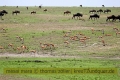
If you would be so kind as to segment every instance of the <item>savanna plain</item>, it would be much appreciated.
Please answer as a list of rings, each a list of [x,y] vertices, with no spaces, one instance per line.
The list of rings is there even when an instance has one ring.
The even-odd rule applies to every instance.
[[[114,15],[120,15],[120,8],[118,7],[44,7],[40,8],[36,7],[28,7],[28,11],[25,6],[16,8],[16,6],[0,6],[0,10],[5,10],[9,13],[5,15],[0,20],[0,80],[55,80],[119,80],[120,78],[120,36],[119,32],[120,28],[120,23],[117,19],[117,21],[106,21],[107,17],[107,16]],[[117,74],[62,74],[13,74],[3,74],[4,67],[5,68],[59,68],[112,68],[117,68],[118,72]],[[92,13],[88,12],[92,9],[98,10],[101,9],[109,9],[112,11],[108,13],[96,13],[100,15],[100,18],[96,20],[90,20],[89,17]],[[76,13],[82,13],[83,15],[84,16],[79,19],[75,18],[76,19],[72,19],[72,15]],[[20,13],[12,15],[12,11],[18,10],[21,12]],[[66,13],[64,16],[64,11],[68,11],[67,10],[71,11],[71,14],[66,15]],[[31,14],[31,11],[36,11],[36,14]],[[45,13],[44,9],[48,9]]]

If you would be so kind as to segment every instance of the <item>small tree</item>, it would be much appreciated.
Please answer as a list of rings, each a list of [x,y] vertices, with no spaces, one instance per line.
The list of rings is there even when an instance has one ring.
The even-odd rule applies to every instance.
[[[18,6],[15,7],[18,8]]]
[[[42,4],[38,7],[41,8],[42,8]]]
[[[105,7],[103,4],[102,7]]]
[[[82,5],[79,6],[82,7]]]

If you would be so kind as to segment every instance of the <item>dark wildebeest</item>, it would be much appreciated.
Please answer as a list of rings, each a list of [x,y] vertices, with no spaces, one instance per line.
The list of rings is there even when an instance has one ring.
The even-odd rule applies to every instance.
[[[115,21],[118,19],[120,22],[120,15],[119,15],[115,17]]]
[[[98,14],[92,14],[94,15],[90,15],[89,19],[95,18],[94,19],[94,20],[100,17]]]
[[[101,12],[104,12],[102,11],[104,10],[100,9],[96,11],[101,14]]]
[[[70,11],[66,11],[65,10],[64,15],[67,14],[71,14],[71,12]]]
[[[74,20],[76,16],[78,20],[78,16],[80,20],[80,16],[81,17],[84,15],[80,13],[75,13],[77,14],[73,14],[72,20],[74,17]]]
[[[109,19],[109,22],[111,18],[113,22],[116,18],[116,16],[114,15],[110,15],[112,16],[108,16],[106,20],[107,22]]]
[[[1,20],[3,15],[4,17],[4,12],[3,14],[1,10],[0,13]]]
[[[108,16],[106,20],[107,22],[109,19],[109,22],[111,18],[113,20],[111,21],[116,21],[118,19],[120,22],[120,15],[116,16],[114,15],[110,15],[112,16]]]
[[[95,13],[97,11],[93,9],[94,10],[90,10],[89,13]]]
[[[32,11],[31,14],[36,14],[36,11]]]
[[[14,12],[17,16],[17,13],[20,13],[20,11],[16,10],[14,11],[12,11],[12,15],[14,15]]]
[[[2,20],[2,16],[4,16],[4,14],[8,14],[9,13],[5,10],[1,10],[3,11],[0,11],[0,16]]]
[[[104,13],[108,12],[107,13],[112,11],[109,9],[108,9],[104,10]]]
[[[2,13],[7,14],[9,13],[5,10],[2,10]]]
[[[42,10],[45,12],[48,10],[46,9]]]

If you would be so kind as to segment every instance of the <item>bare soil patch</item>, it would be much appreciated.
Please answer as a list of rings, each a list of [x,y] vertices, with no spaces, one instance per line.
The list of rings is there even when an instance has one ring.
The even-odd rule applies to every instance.
[[[0,53],[0,57],[4,57],[9,58],[9,57],[22,58],[22,57],[24,58],[27,57],[25,58],[30,58],[34,57],[32,58],[37,57],[39,57],[48,58],[46,57],[51,58],[49,57],[54,58],[85,58],[87,57],[75,55],[74,56],[66,55],[53,55],[49,53],[47,54],[39,54],[35,53],[37,54],[27,53],[18,54],[12,53],[2,53],[1,55]],[[107,57],[96,56],[92,56],[94,57],[88,56],[87,58],[91,58],[102,59],[120,59],[120,56],[116,57],[109,57],[111,58]]]

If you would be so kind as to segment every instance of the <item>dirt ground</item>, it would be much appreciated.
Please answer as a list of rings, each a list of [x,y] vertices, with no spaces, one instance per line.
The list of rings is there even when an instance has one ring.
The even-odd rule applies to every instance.
[[[24,78],[16,76],[17,77],[10,75],[0,75],[0,80],[45,80],[43,79],[38,79],[36,78],[37,79],[31,78]]]
[[[8,58],[12,57],[19,58],[23,58],[21,57],[26,58],[24,57],[28,58],[26,57],[30,58],[34,57],[32,58],[37,57],[43,57],[47,58],[47,57],[60,58],[84,58],[84,56],[79,56],[75,55],[77,56],[74,56],[70,55],[72,56],[68,55],[53,55],[50,53],[44,54],[40,53],[42,54],[38,53],[40,54],[36,53],[35,54],[33,53],[23,53],[19,54],[11,53],[2,53],[4,54],[0,54],[0,57],[4,57]],[[120,56],[116,57],[109,57],[111,58],[98,56],[96,57],[97,56],[90,57],[92,56],[88,56],[88,58],[92,58],[103,59],[101,58],[106,59],[120,59]]]

